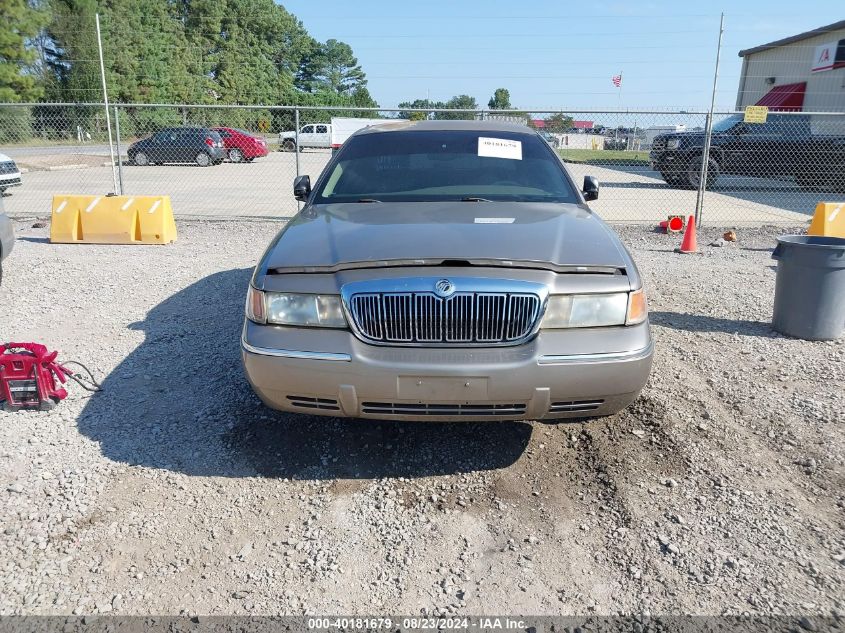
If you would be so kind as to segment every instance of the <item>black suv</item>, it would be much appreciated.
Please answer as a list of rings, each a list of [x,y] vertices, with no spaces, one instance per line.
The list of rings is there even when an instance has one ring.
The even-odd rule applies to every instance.
[[[207,166],[221,163],[225,155],[222,139],[216,131],[200,127],[174,127],[163,129],[150,137],[142,139],[132,144],[128,149],[128,159],[137,166],[144,166],[159,163],[195,163],[200,166]]]

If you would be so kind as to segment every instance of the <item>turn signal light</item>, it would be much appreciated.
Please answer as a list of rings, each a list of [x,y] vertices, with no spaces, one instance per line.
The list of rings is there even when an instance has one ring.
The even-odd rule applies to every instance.
[[[647,318],[647,305],[645,293],[643,288],[630,293],[629,297],[626,324],[631,325],[642,323]]]

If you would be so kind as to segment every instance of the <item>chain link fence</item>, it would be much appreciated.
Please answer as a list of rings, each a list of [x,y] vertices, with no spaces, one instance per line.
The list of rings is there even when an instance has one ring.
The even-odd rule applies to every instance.
[[[99,194],[112,192],[171,196],[176,215],[182,217],[282,217],[294,215],[298,207],[292,195],[292,180],[301,173],[317,177],[331,157],[330,127],[333,117],[474,119],[503,118],[531,125],[556,149],[578,185],[587,174],[599,178],[602,194],[590,206],[609,222],[654,224],[672,214],[690,215],[699,210],[702,222],[716,226],[775,224],[798,225],[809,220],[818,201],[845,201],[845,113],[770,113],[766,123],[746,124],[741,113],[714,113],[706,182],[702,187],[703,149],[708,116],[707,112],[663,111],[508,112],[437,110],[415,111],[288,107],[161,105],[115,105],[110,111],[114,145],[110,148],[104,107],[100,104],[0,104],[0,153],[0,184],[7,212],[20,216],[46,216],[54,193]]]

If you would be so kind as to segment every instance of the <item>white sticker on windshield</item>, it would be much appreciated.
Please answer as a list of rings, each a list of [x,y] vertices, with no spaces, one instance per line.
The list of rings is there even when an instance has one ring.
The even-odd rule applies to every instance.
[[[517,160],[522,160],[522,146],[521,142],[507,139],[484,137],[478,137],[478,155],[485,157],[492,157]]]
[[[483,224],[509,224],[514,222],[516,218],[492,217],[488,218],[482,217],[480,218],[478,217],[474,219],[474,223]]]

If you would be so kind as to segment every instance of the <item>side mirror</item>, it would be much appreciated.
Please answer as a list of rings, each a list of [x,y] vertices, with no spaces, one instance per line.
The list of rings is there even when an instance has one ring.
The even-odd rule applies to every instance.
[[[301,201],[307,201],[308,198],[311,192],[311,188],[310,177],[307,175],[301,175],[294,180],[293,191],[295,199]]]
[[[599,181],[594,176],[585,176],[583,187],[583,194],[586,201],[596,200],[599,196]]]

